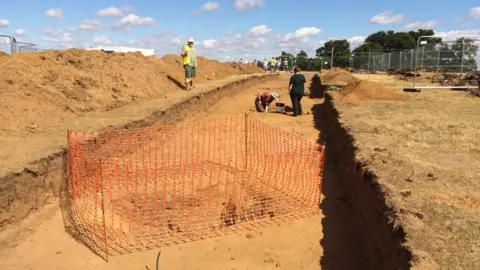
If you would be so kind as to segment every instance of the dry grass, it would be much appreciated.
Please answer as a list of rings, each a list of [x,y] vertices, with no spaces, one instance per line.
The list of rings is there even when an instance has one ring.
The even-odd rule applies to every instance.
[[[432,91],[410,94],[414,97],[408,101],[375,101],[363,102],[359,107],[340,106],[342,117],[347,123],[359,144],[361,154],[378,173],[384,183],[394,191],[393,199],[400,209],[400,219],[407,229],[407,237],[415,250],[428,253],[444,269],[480,269],[480,107],[480,99],[471,96],[465,92],[446,90]],[[412,86],[410,82],[401,81],[385,75],[357,75],[359,78],[374,81],[397,90]]]
[[[376,74],[354,74],[354,76],[360,79],[365,80],[376,82],[381,84],[384,86],[391,88],[395,90],[403,91],[404,88],[412,88],[413,84],[412,83],[414,79],[410,78],[407,80],[403,80],[395,79],[395,76],[382,75]],[[435,85],[431,81],[428,76],[423,76],[416,79],[416,85]]]

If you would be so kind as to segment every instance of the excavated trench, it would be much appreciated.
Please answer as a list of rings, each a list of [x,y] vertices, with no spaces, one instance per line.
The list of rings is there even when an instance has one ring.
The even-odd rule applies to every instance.
[[[325,171],[331,175],[324,175],[324,186],[322,192],[326,197],[322,204],[328,204],[329,190],[327,181],[336,181],[344,191],[346,203],[351,207],[352,218],[359,235],[357,241],[361,241],[366,265],[357,269],[411,269],[412,251],[405,244],[405,233],[402,227],[395,225],[396,216],[388,198],[378,181],[378,176],[368,166],[361,163],[357,157],[357,147],[355,143],[355,139],[342,122],[340,114],[335,105],[334,98],[327,93],[315,94],[325,96],[324,104],[315,105],[313,109],[315,126],[321,131],[319,143],[326,144],[325,167],[330,169]],[[324,225],[325,238],[329,237],[328,227]],[[316,90],[322,92],[320,88]]]
[[[324,236],[323,243],[336,241],[334,229],[328,226],[328,219],[335,215],[336,202],[332,202],[331,190],[332,186],[340,186],[345,197],[338,198],[350,208],[347,226],[355,229],[356,236],[349,239],[359,248],[358,252],[364,254],[364,265],[359,265],[357,269],[409,269],[413,254],[405,245],[405,233],[401,227],[394,226],[395,218],[393,211],[375,173],[359,162],[356,156],[355,140],[342,123],[333,99],[330,95],[324,94],[320,81],[312,81],[311,94],[315,98],[325,95],[325,102],[313,107],[315,128],[322,130],[318,142],[326,145],[326,153],[324,181],[322,188],[324,198],[320,206],[326,217],[322,221]],[[19,222],[31,213],[43,207],[46,201],[59,196],[64,176],[64,162],[66,149],[35,162],[35,170],[26,169],[22,172],[8,175],[0,180],[0,228]],[[250,86],[272,79],[271,77],[258,76],[222,86],[189,98],[184,101],[153,113],[145,119],[126,124],[122,128],[137,128],[149,126],[156,123],[164,124],[177,122],[208,109],[222,98],[234,96]],[[325,249],[325,253],[320,261],[322,267],[335,269],[335,263],[327,260],[329,250]],[[350,260],[347,256],[342,260]]]
[[[23,220],[31,213],[40,209],[51,199],[59,196],[62,182],[64,178],[64,169],[66,154],[66,148],[62,151],[52,153],[44,158],[36,161],[31,164],[21,172],[10,173],[4,177],[0,178],[0,230],[10,224],[15,224]],[[167,124],[181,121],[186,118],[207,110],[222,98],[231,97],[239,93],[244,89],[255,84],[272,79],[271,76],[264,76],[256,75],[248,78],[229,83],[188,98],[179,103],[173,104],[169,107],[154,112],[146,118],[117,127],[129,129],[146,127],[155,124]]]

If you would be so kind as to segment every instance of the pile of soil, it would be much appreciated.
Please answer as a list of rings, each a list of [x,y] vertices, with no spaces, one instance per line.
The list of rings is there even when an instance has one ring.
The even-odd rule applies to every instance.
[[[412,80],[413,77],[421,77],[421,74],[419,73],[415,73],[413,69],[407,68],[402,69],[396,68],[392,68],[388,70],[387,69],[387,74],[390,75],[395,75],[397,79],[402,80],[408,81]]]
[[[0,116],[1,123],[0,132],[12,132],[22,130],[30,131],[36,127],[61,122],[68,117],[80,115],[85,112],[110,110],[134,101],[164,97],[167,92],[183,91],[179,86],[184,82],[184,71],[180,56],[166,56],[160,59],[154,56],[146,57],[139,53],[117,53],[109,54],[99,51],[89,51],[72,49],[65,51],[47,51],[39,53],[25,53],[2,56],[0,63]],[[260,73],[264,71],[254,66],[219,62],[199,57],[199,64],[196,83],[219,79],[229,76],[252,73]]]
[[[4,56],[8,56],[8,54],[2,51],[0,51],[0,57]]]
[[[441,74],[434,74],[431,79],[431,82],[442,82],[446,80],[445,76]]]
[[[462,78],[462,81],[466,84],[474,86],[480,86],[480,72],[468,72],[464,78]]]
[[[351,75],[351,73],[345,70],[337,68],[335,68],[322,76],[322,80],[325,84],[334,85],[344,85],[357,82],[360,80]]]
[[[480,72],[468,72],[464,77],[460,77],[460,75],[458,74],[445,73],[441,75],[444,79],[445,80],[441,81],[441,85],[446,86],[461,86],[465,85],[470,86],[476,86],[480,85]],[[459,89],[462,90],[467,90],[465,89]]]
[[[377,83],[369,81],[364,81],[360,80],[350,84],[346,87],[340,92],[340,100],[344,103],[352,105],[357,105],[363,100],[405,100],[409,97],[403,93],[395,92],[394,90]]]

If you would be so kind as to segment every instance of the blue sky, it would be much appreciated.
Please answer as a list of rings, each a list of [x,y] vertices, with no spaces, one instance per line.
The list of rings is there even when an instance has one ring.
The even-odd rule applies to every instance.
[[[290,1],[258,0],[191,0],[187,1],[113,0],[85,0],[81,1],[67,0],[24,0],[20,1],[4,1],[0,14],[0,34],[13,35],[19,40],[36,43],[39,48],[51,48],[88,47],[100,45],[123,45],[154,48],[158,55],[178,52],[188,36],[194,36],[202,55],[223,59],[234,57],[255,58],[278,54],[281,49],[294,53],[302,49],[310,53],[330,38],[348,38],[354,46],[358,46],[368,34],[381,30],[414,30],[421,27],[433,28],[440,35],[449,36],[480,35],[480,4],[478,0],[444,1],[423,0],[411,1],[375,1],[371,0],[357,1],[348,0],[338,1],[303,0]]]

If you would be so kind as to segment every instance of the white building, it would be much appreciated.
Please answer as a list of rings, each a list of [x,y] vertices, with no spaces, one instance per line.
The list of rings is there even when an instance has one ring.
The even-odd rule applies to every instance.
[[[97,46],[99,47],[92,48],[88,48],[85,50],[103,50],[108,53],[114,52],[121,53],[135,52],[139,52],[146,56],[151,56],[155,55],[154,53],[154,49],[135,48],[131,47],[119,46]]]

